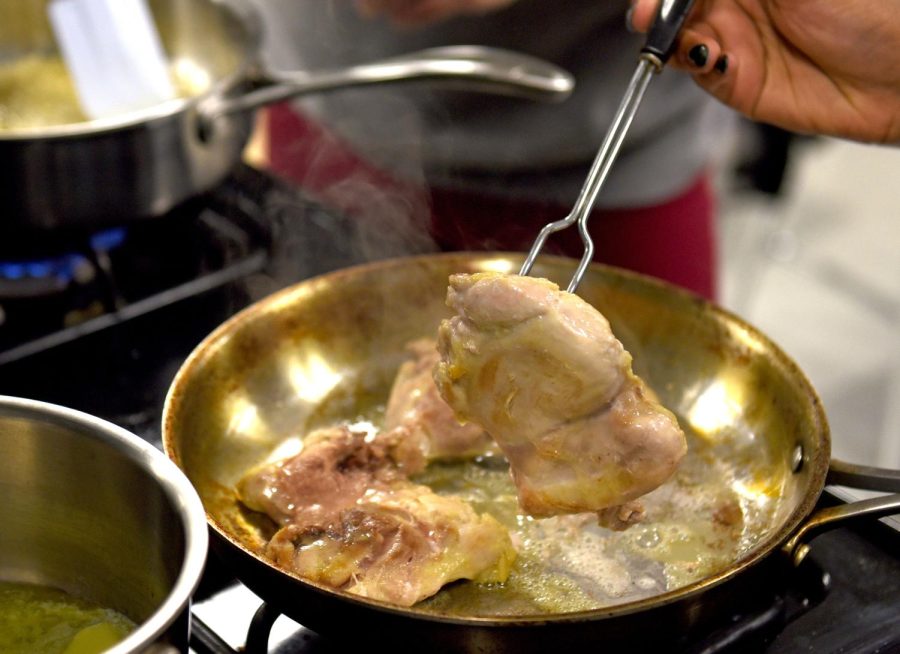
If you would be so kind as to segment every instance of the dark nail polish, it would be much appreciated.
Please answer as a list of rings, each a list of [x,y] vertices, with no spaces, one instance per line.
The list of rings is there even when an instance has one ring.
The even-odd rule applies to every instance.
[[[723,74],[727,71],[728,65],[728,55],[721,55],[717,60],[714,66],[714,68],[718,73]]]
[[[688,54],[688,57],[694,66],[701,68],[706,65],[709,55],[709,50],[707,46],[703,44],[699,44],[691,48]]]
[[[626,29],[631,33],[636,33],[637,31],[634,26],[633,23],[634,6],[632,4],[627,11],[625,18]]]

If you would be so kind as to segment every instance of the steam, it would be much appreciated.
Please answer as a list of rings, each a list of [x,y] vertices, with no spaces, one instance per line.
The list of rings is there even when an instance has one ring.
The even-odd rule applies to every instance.
[[[418,82],[407,84],[380,84],[307,95],[286,104],[269,108],[272,160],[271,168],[296,186],[303,197],[282,197],[272,203],[269,217],[277,230],[271,286],[278,287],[336,268],[392,257],[437,251],[432,235],[430,194],[425,172],[426,150],[435,122],[449,121],[448,108],[438,95]],[[306,70],[326,71],[374,61],[417,48],[417,35],[394,33],[383,21],[371,21],[361,17],[353,3],[334,0],[309,4],[294,0],[254,0],[264,23],[262,57],[265,66],[279,71]],[[309,212],[308,199],[326,208]]]
[[[423,166],[421,118],[413,106],[388,91],[365,89],[341,93],[350,97],[327,104],[308,102],[291,114],[285,106],[271,109],[272,130],[280,140],[271,145],[273,170],[298,188],[296,194],[280,194],[267,206],[267,220],[276,230],[268,283],[259,284],[253,295],[262,294],[311,276],[360,263],[401,256],[433,252],[438,249],[432,237],[430,197]],[[359,118],[360,94],[368,94],[373,107],[365,118]],[[367,125],[383,117],[384,124],[377,134],[366,134]]]

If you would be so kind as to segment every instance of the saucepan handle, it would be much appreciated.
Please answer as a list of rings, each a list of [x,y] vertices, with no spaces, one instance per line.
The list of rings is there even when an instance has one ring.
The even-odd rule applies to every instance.
[[[875,519],[900,513],[900,470],[889,469],[858,465],[832,459],[825,484],[849,486],[860,489],[873,490],[887,492],[892,494],[821,509],[812,513],[782,548],[796,566],[805,558],[809,551],[809,541],[819,534],[841,525],[847,521],[865,518]]]
[[[277,72],[261,68],[252,75],[250,90],[238,95],[221,95],[212,97],[199,108],[205,121],[211,121],[225,115],[247,111],[293,97],[343,88],[406,81],[441,81],[454,82],[468,90],[477,90],[542,100],[561,100],[566,98],[574,88],[574,80],[568,72],[546,61],[510,50],[479,46],[462,45],[426,49],[391,58],[329,71],[309,71]]]

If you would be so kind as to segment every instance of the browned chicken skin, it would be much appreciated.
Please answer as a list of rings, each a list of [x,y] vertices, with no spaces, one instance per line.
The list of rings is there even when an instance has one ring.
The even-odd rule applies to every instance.
[[[437,592],[445,583],[464,578],[484,582],[505,581],[516,556],[507,530],[491,516],[477,514],[471,506],[456,498],[444,497],[406,479],[406,473],[420,470],[424,460],[418,447],[409,447],[408,433],[402,428],[371,437],[342,426],[309,434],[299,455],[249,472],[238,485],[239,498],[249,507],[266,514],[282,526],[267,545],[266,554],[279,565],[309,579],[365,597],[408,606]]]
[[[442,358],[434,373],[439,391],[460,418],[480,425],[496,440],[509,461],[522,508],[536,517],[591,511],[600,513],[601,521],[616,528],[639,517],[640,509],[630,502],[660,485],[672,475],[686,451],[685,438],[674,415],[653,400],[648,390],[631,369],[631,356],[614,336],[606,319],[589,304],[544,279],[493,273],[451,275],[447,303],[457,314],[440,325],[438,346]]]

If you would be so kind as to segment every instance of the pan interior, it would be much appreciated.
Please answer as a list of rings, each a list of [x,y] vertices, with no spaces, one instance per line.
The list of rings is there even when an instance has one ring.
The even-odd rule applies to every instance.
[[[450,616],[544,615],[616,607],[713,582],[770,551],[809,508],[821,486],[828,457],[827,426],[812,389],[794,365],[766,338],[736,318],[673,288],[613,269],[596,266],[590,269],[578,293],[604,313],[633,357],[635,369],[678,417],[689,438],[689,453],[674,479],[646,497],[647,520],[624,532],[605,531],[583,516],[536,520],[517,514],[513,489],[502,460],[486,459],[466,463],[432,465],[420,479],[440,492],[458,493],[509,526],[520,554],[511,580],[496,588],[456,582],[414,609]],[[308,430],[341,422],[378,426],[393,377],[409,340],[435,334],[438,323],[447,314],[443,303],[449,273],[478,270],[518,271],[519,257],[503,255],[452,256],[399,260],[341,272],[298,285],[251,307],[208,338],[182,369],[171,390],[164,425],[166,448],[197,488],[216,528],[258,558],[272,525],[238,504],[234,484],[251,466],[292,453]],[[565,284],[574,266],[570,260],[547,258],[532,273]],[[794,472],[792,460],[801,451],[804,463]]]

